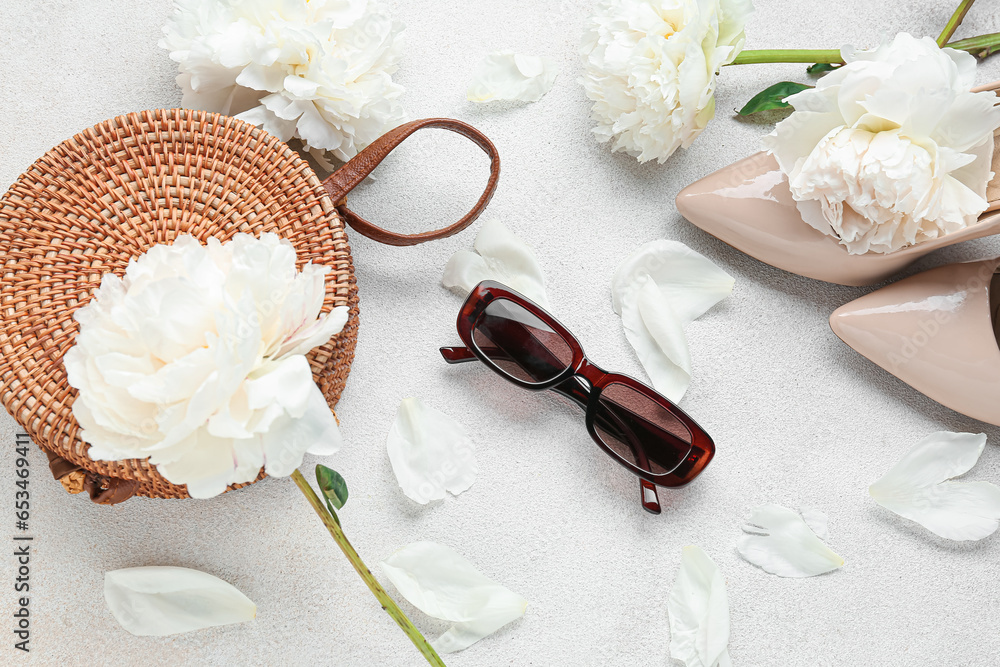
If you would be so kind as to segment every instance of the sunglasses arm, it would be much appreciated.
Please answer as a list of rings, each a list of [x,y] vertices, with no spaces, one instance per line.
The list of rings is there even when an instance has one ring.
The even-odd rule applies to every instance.
[[[626,436],[639,464],[646,470],[651,470],[648,460],[642,448],[631,431],[613,411],[607,411],[607,415],[614,421],[605,423],[609,425],[617,426],[617,430]],[[661,507],[655,485],[648,480],[640,478],[640,502],[643,509],[652,514],[657,515],[661,514]]]
[[[456,364],[478,360],[476,356],[469,348],[462,346],[456,346],[454,347],[441,347],[440,352],[445,361],[450,364]]]

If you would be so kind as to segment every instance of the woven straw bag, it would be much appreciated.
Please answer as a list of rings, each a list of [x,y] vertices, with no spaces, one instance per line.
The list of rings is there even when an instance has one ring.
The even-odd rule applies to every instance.
[[[188,498],[186,487],[169,483],[145,460],[91,461],[71,409],[77,392],[69,386],[62,360],[79,333],[73,312],[88,302],[106,271],[122,276],[129,261],[158,243],[170,243],[180,233],[190,233],[203,242],[210,235],[224,241],[239,232],[275,232],[295,245],[300,266],[309,261],[329,266],[323,312],[341,304],[351,307],[348,323],[340,334],[308,355],[315,379],[332,409],[344,388],[354,353],[358,330],[358,295],[344,221],[361,233],[391,245],[409,245],[454,234],[468,226],[488,203],[499,178],[499,159],[492,143],[471,126],[452,119],[429,119],[410,122],[387,133],[322,183],[304,160],[279,139],[234,118],[199,111],[172,109],[129,114],[105,121],[61,143],[33,164],[0,200],[0,250],[5,264],[0,282],[0,401],[36,443],[48,454],[53,475],[71,492],[87,491],[94,503],[112,504],[136,495],[163,498]],[[406,137],[424,126],[449,129],[470,138],[491,157],[491,173],[487,188],[473,209],[457,223],[437,231],[405,236],[381,229],[347,209],[345,197]]]

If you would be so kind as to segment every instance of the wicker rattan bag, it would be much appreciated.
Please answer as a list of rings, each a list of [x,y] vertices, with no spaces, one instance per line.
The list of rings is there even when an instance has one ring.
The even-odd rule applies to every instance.
[[[475,219],[488,202],[499,178],[499,159],[491,142],[474,128],[453,119],[430,119],[410,122],[387,133],[322,183],[304,160],[279,139],[234,118],[197,111],[177,109],[135,113],[105,121],[61,143],[33,164],[0,200],[0,249],[4,261],[0,282],[0,397],[5,408],[48,455],[52,472],[70,492],[87,491],[94,502],[112,504],[136,495],[163,498],[188,498],[186,488],[168,483],[145,460],[91,461],[71,409],[77,392],[69,386],[62,360],[78,335],[74,311],[88,302],[106,271],[122,275],[129,261],[158,243],[170,243],[180,233],[189,233],[203,241],[211,235],[225,241],[238,232],[274,232],[294,244],[301,264],[311,261],[329,266],[324,312],[337,305],[350,305],[350,318],[342,333],[308,355],[315,379],[332,409],[342,392],[352,362],[358,331],[358,295],[344,222],[377,241],[405,246],[457,233]],[[465,218],[446,228],[409,237],[393,233],[365,221],[346,207],[345,197],[402,140],[424,126],[456,131],[477,143],[491,157],[491,178],[481,199]]]

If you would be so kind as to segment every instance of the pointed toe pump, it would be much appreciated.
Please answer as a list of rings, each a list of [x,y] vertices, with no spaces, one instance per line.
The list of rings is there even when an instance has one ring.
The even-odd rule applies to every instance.
[[[1000,277],[1000,258],[937,267],[895,283],[841,306],[830,317],[831,328],[841,340],[876,364],[934,400],[958,412],[991,424],[1000,425]]]
[[[936,249],[964,241],[1000,233],[1000,139],[996,134],[993,164],[994,178],[987,190],[988,209],[980,217],[978,223],[957,232],[886,254],[875,253],[851,254],[833,237],[820,232],[803,221],[790,191],[787,178],[772,155],[762,152],[739,161],[688,186],[679,193],[676,199],[677,210],[691,223],[728,244],[761,261],[787,271],[826,282],[857,286],[873,284],[887,279],[924,255]],[[975,90],[990,90],[1000,86],[998,82]]]

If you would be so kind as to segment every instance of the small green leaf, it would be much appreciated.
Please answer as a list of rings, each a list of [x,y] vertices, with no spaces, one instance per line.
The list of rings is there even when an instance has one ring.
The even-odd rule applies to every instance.
[[[348,497],[348,490],[345,479],[336,471],[322,465],[316,465],[316,474],[317,482],[321,491],[327,502],[328,506],[332,504],[337,509],[341,509],[347,501]],[[331,513],[335,514],[332,508]]]
[[[812,87],[804,84],[786,81],[775,84],[756,94],[738,113],[743,116],[766,110],[786,108],[790,105],[783,101],[786,97]]]
[[[823,74],[840,68],[843,64],[823,63],[817,63],[807,67],[807,73],[812,74]]]

